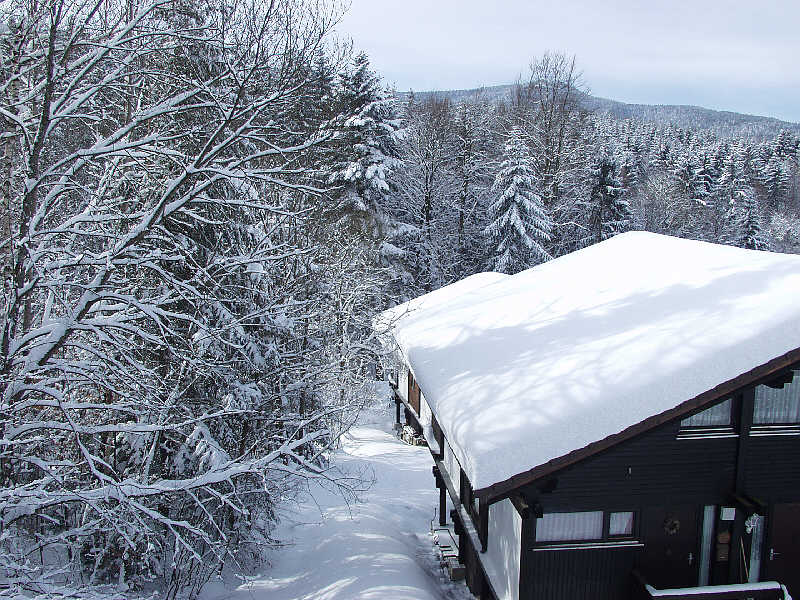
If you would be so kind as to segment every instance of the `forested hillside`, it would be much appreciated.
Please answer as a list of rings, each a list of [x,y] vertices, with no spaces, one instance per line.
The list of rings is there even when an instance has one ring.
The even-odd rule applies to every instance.
[[[277,506],[287,505],[313,478],[351,498],[366,485],[362,473],[342,471],[329,459],[353,419],[381,357],[370,324],[377,311],[484,269],[516,272],[633,228],[743,246],[796,252],[800,247],[798,136],[788,131],[762,141],[589,112],[571,61],[557,54],[543,57],[507,100],[414,98],[399,103],[371,69],[368,57],[330,37],[339,13],[323,3],[286,0],[202,4],[189,0],[55,0],[47,3],[7,1],[0,10],[0,194],[0,264],[4,284],[0,310],[0,594],[63,597],[158,591],[165,598],[196,595],[207,581],[225,570],[244,572],[259,564],[264,546],[272,546]]]
[[[582,106],[585,110],[597,113],[605,113],[611,116],[622,119],[632,118],[664,126],[671,125],[687,129],[702,129],[711,131],[721,138],[745,137],[757,141],[762,141],[774,137],[784,130],[800,136],[800,124],[780,120],[773,117],[745,114],[728,111],[714,110],[697,106],[685,105],[652,105],[627,103],[592,95],[582,90],[578,95]],[[417,92],[415,96],[417,100],[446,99],[452,102],[459,102],[480,97],[493,103],[511,101],[521,83],[460,90],[426,91]],[[405,103],[413,92],[398,92],[397,97]]]
[[[625,230],[637,229],[745,247],[790,252],[800,251],[800,173],[798,169],[799,135],[785,130],[761,141],[752,136],[717,136],[713,127],[697,129],[658,124],[642,118],[617,118],[605,111],[589,111],[572,60],[562,55],[546,55],[534,64],[529,79],[502,96],[477,93],[455,101],[443,96],[411,94],[401,105],[405,113],[401,147],[402,168],[396,176],[397,194],[391,212],[400,223],[392,245],[403,249],[404,264],[411,270],[408,280],[420,292],[438,287],[480,270],[495,268],[512,272],[573,251]],[[496,259],[513,244],[513,262]],[[516,178],[508,174],[510,159],[519,165]]]

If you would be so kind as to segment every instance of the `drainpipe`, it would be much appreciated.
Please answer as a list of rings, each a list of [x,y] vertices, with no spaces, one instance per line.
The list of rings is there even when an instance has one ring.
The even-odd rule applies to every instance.
[[[755,389],[751,387],[743,391],[741,398],[739,416],[739,433],[737,447],[735,479],[735,487],[734,492],[735,496],[746,497],[747,485],[745,471],[753,417]],[[743,581],[744,573],[742,567],[742,561],[748,558],[742,556],[743,538],[745,530],[746,511],[741,506],[737,506],[736,515],[733,525],[729,557],[729,567],[728,579],[729,583],[739,583]]]

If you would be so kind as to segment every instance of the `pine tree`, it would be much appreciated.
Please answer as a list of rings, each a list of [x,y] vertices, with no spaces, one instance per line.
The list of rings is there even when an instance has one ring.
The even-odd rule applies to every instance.
[[[458,198],[457,242],[458,258],[457,271],[461,278],[481,266],[474,259],[482,256],[481,247],[483,241],[480,233],[484,226],[482,219],[487,212],[478,206],[486,201],[492,184],[491,148],[489,127],[490,111],[487,102],[474,100],[461,102],[455,117],[454,169],[453,176]]]
[[[622,165],[620,175],[622,186],[627,191],[636,188],[639,184],[640,177],[639,166],[637,163],[636,154],[629,150],[627,150],[622,153],[621,164]]]
[[[781,208],[781,203],[787,193],[789,185],[787,174],[785,170],[783,162],[776,156],[772,156],[766,163],[761,175],[761,180],[768,200],[773,208]]]
[[[587,211],[589,216],[590,232],[584,243],[596,243],[628,230],[631,226],[633,217],[629,204],[623,197],[624,191],[619,180],[617,163],[609,155],[603,155],[594,164],[590,174],[590,190]]]
[[[695,170],[690,156],[688,152],[682,152],[676,159],[671,171],[675,177],[676,185],[682,196],[688,199],[692,198],[692,186],[695,175]]]
[[[775,155],[782,159],[788,158],[792,159],[796,159],[797,152],[800,147],[800,141],[789,132],[784,130],[774,139],[773,148]]]
[[[337,149],[342,157],[335,166],[329,182],[342,187],[343,209],[376,216],[380,213],[380,206],[390,190],[390,174],[399,164],[396,134],[399,123],[391,95],[381,88],[379,78],[370,70],[369,60],[365,53],[357,54],[339,75],[336,105],[345,117],[341,126]]]
[[[736,210],[735,210],[737,230],[738,236],[737,235],[736,245],[742,248],[761,250],[767,249],[767,245],[763,238],[761,230],[761,218],[757,199],[751,187],[747,186],[740,186],[736,191]]]
[[[690,185],[690,198],[706,206],[715,193],[715,187],[713,173],[714,171],[712,161],[706,153],[702,152],[697,161],[693,171],[693,176]]]
[[[489,224],[484,231],[489,238],[492,251],[490,265],[493,270],[510,274],[518,272],[536,264],[549,260],[550,256],[544,246],[550,239],[553,224],[544,207],[541,196],[535,192],[536,182],[531,158],[521,130],[513,127],[505,147],[505,158],[496,177],[492,190],[499,198],[489,206]]]
[[[735,156],[737,173],[748,180],[752,177],[754,169],[753,150],[751,144],[743,143],[737,148]]]

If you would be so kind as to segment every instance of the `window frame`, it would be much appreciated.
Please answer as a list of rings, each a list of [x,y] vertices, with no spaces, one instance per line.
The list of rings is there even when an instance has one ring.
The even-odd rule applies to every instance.
[[[742,402],[742,392],[737,392],[720,399],[700,410],[696,410],[687,415],[682,415],[678,423],[678,439],[698,439],[713,438],[717,437],[724,438],[737,436],[740,429],[739,418]],[[725,402],[730,402],[730,417],[728,425],[688,425],[683,422],[693,417],[717,406]]]
[[[608,540],[631,539],[635,537],[637,527],[637,515],[635,510],[614,510],[612,511],[606,511],[605,517],[608,523],[604,523],[604,530],[607,534]],[[631,533],[627,534],[612,534],[610,530],[611,516],[613,514],[626,514],[630,513],[632,518],[631,529]]]
[[[780,433],[793,432],[800,431],[800,414],[798,414],[797,420],[791,421],[761,422],[756,422],[756,413],[757,391],[760,386],[773,387],[768,384],[776,378],[769,381],[762,381],[752,386],[752,400],[751,431],[757,434]],[[780,388],[772,388],[775,389],[785,389],[786,386],[793,383],[800,384],[800,367],[794,367],[789,369],[793,374],[792,380],[783,384]],[[798,392],[797,401],[800,406],[800,392]]]
[[[532,532],[532,546],[536,548],[589,545],[629,542],[634,542],[638,540],[639,530],[639,517],[637,509],[629,507],[622,508],[561,511],[554,511],[543,514],[570,514],[602,512],[602,532],[600,538],[551,540],[543,541],[537,540],[537,533],[540,519],[536,518]],[[612,513],[632,513],[633,519],[631,534],[617,535],[610,535],[610,517]]]

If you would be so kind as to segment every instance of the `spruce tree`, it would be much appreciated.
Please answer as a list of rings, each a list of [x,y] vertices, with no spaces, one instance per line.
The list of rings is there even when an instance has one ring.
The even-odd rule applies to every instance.
[[[772,156],[766,163],[762,172],[761,180],[763,185],[766,196],[773,208],[782,208],[781,204],[785,197],[789,186],[789,178],[788,178],[782,162],[777,156]]]
[[[512,128],[505,147],[505,156],[495,180],[492,190],[498,197],[489,207],[489,224],[483,232],[490,238],[491,257],[489,266],[495,271],[513,274],[551,258],[544,245],[550,240],[553,223],[545,209],[540,195],[536,193],[536,181],[531,157],[520,128]]]
[[[742,248],[761,250],[767,249],[767,245],[763,237],[761,229],[761,218],[757,199],[750,186],[739,186],[735,191],[735,209],[734,214],[736,219],[737,233],[736,245]]]
[[[715,185],[714,181],[712,160],[704,151],[698,158],[693,170],[693,176],[690,185],[690,199],[694,200],[706,207],[713,196],[715,191]]]
[[[590,174],[590,187],[588,212],[589,218],[590,232],[585,242],[590,243],[596,243],[628,230],[631,226],[633,218],[629,204],[623,197],[624,191],[618,176],[618,168],[614,159],[607,155],[602,155],[594,164]]]
[[[380,79],[370,70],[369,59],[363,52],[354,57],[339,75],[338,80],[336,104],[341,114],[345,115],[339,129],[337,149],[340,157],[330,177],[330,183],[342,187],[343,209],[376,217],[386,196],[390,191],[390,173],[399,166],[396,134],[399,123],[391,95],[380,87]]]

